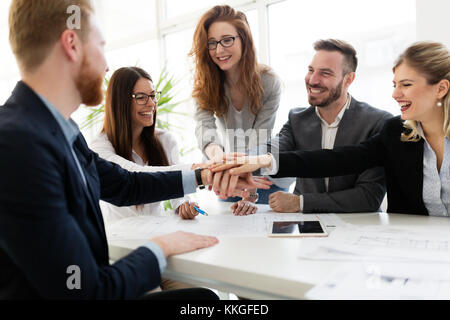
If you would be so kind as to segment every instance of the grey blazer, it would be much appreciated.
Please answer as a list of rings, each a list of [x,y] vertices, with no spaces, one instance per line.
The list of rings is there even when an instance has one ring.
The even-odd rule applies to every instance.
[[[384,172],[383,168],[378,167],[364,171],[361,175],[349,175],[329,178],[328,192],[326,192],[325,182],[323,178],[297,178],[295,189],[294,193],[304,197],[303,212],[307,213],[332,212],[371,212],[378,211],[386,191],[385,186]],[[276,155],[277,150],[284,151],[304,150],[304,151],[321,149],[321,142],[322,136],[321,121],[315,111],[315,107],[295,108],[289,111],[289,119],[278,135],[271,140],[267,145],[268,150]],[[393,117],[390,113],[375,108],[365,103],[357,101],[352,96],[349,108],[345,112],[339,125],[334,146],[355,145],[378,133],[386,119]]]
[[[211,143],[217,144],[223,147],[226,152],[234,151],[226,147],[232,143],[234,137],[235,129],[242,129],[248,137],[246,140],[246,150],[267,142],[270,139],[280,101],[281,89],[281,82],[278,76],[271,70],[261,75],[264,92],[262,103],[262,107],[256,116],[250,111],[247,101],[242,110],[242,127],[238,128],[230,112],[221,117],[216,117],[213,112],[207,111],[199,108],[195,101],[195,113],[196,127],[195,132],[199,148],[204,152],[205,148]],[[229,102],[229,107],[233,108],[228,87],[225,84],[225,95]]]

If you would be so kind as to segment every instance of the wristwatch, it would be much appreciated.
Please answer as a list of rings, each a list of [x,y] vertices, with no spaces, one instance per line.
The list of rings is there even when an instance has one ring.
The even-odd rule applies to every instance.
[[[251,201],[255,203],[257,202],[259,198],[259,195],[256,191],[255,193],[251,193],[248,198]]]
[[[203,189],[205,188],[205,184],[204,186],[202,179],[201,174],[202,169],[200,168],[194,170],[196,179],[197,185],[199,188],[199,189]]]

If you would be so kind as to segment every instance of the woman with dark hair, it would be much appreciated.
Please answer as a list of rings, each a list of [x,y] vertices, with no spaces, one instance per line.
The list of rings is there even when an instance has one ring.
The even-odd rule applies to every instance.
[[[280,100],[281,88],[281,82],[275,73],[268,67],[257,62],[256,51],[248,22],[245,14],[226,5],[220,5],[208,10],[201,18],[195,30],[192,48],[189,54],[193,57],[195,66],[193,96],[196,107],[196,134],[199,146],[204,154],[210,159],[221,159],[224,152],[248,152],[259,145],[263,144],[270,138]],[[255,202],[258,194],[254,192],[250,198],[233,205],[232,209],[235,214],[247,214],[256,212]],[[267,203],[268,194],[260,193],[260,203]],[[285,190],[272,186],[268,193],[281,190]],[[215,124],[218,119],[219,130]],[[230,201],[237,201],[231,197]]]
[[[169,131],[156,129],[157,105],[159,93],[155,91],[152,78],[146,71],[136,67],[124,67],[115,71],[109,82],[106,94],[104,125],[101,134],[90,143],[91,149],[98,153],[102,158],[118,164],[129,171],[149,172],[187,170],[195,169],[197,165],[191,164],[179,164],[179,149],[175,138]],[[156,214],[162,213],[164,209],[161,202],[129,207],[118,207],[111,204],[102,202],[103,214],[106,222],[116,219],[130,216]],[[199,206],[187,197],[170,200],[173,207],[182,219],[193,219],[197,214],[193,206]]]

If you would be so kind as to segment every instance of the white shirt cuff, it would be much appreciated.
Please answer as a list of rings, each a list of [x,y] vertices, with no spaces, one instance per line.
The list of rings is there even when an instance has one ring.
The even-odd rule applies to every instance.
[[[268,153],[271,157],[272,161],[271,162],[271,166],[267,168],[261,168],[261,175],[275,175],[278,171],[278,164],[274,156],[270,153]]]
[[[303,195],[300,195],[299,198],[300,208],[299,212],[303,212],[304,200]]]
[[[182,182],[184,195],[197,192],[196,191],[196,183],[195,172],[191,170],[187,171],[182,171]]]

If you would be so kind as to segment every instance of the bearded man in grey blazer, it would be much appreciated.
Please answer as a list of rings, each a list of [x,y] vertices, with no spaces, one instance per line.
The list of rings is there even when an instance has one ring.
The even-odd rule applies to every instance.
[[[314,150],[322,148],[331,149],[335,146],[355,145],[376,134],[382,127],[386,119],[392,117],[390,113],[374,108],[366,103],[357,101],[348,93],[348,89],[354,80],[357,63],[356,50],[349,44],[341,40],[330,39],[317,41],[313,46],[316,52],[310,65],[305,80],[310,108],[295,108],[290,111],[288,120],[278,135],[268,142],[267,146],[260,148],[259,153],[268,151],[276,156],[278,151],[309,150]],[[364,171],[361,175],[351,175],[328,178],[313,179],[297,178],[294,194],[278,191],[270,195],[269,204],[274,211],[281,212],[299,212],[310,213],[333,212],[371,212],[378,211],[385,194],[384,170],[380,167]]]

